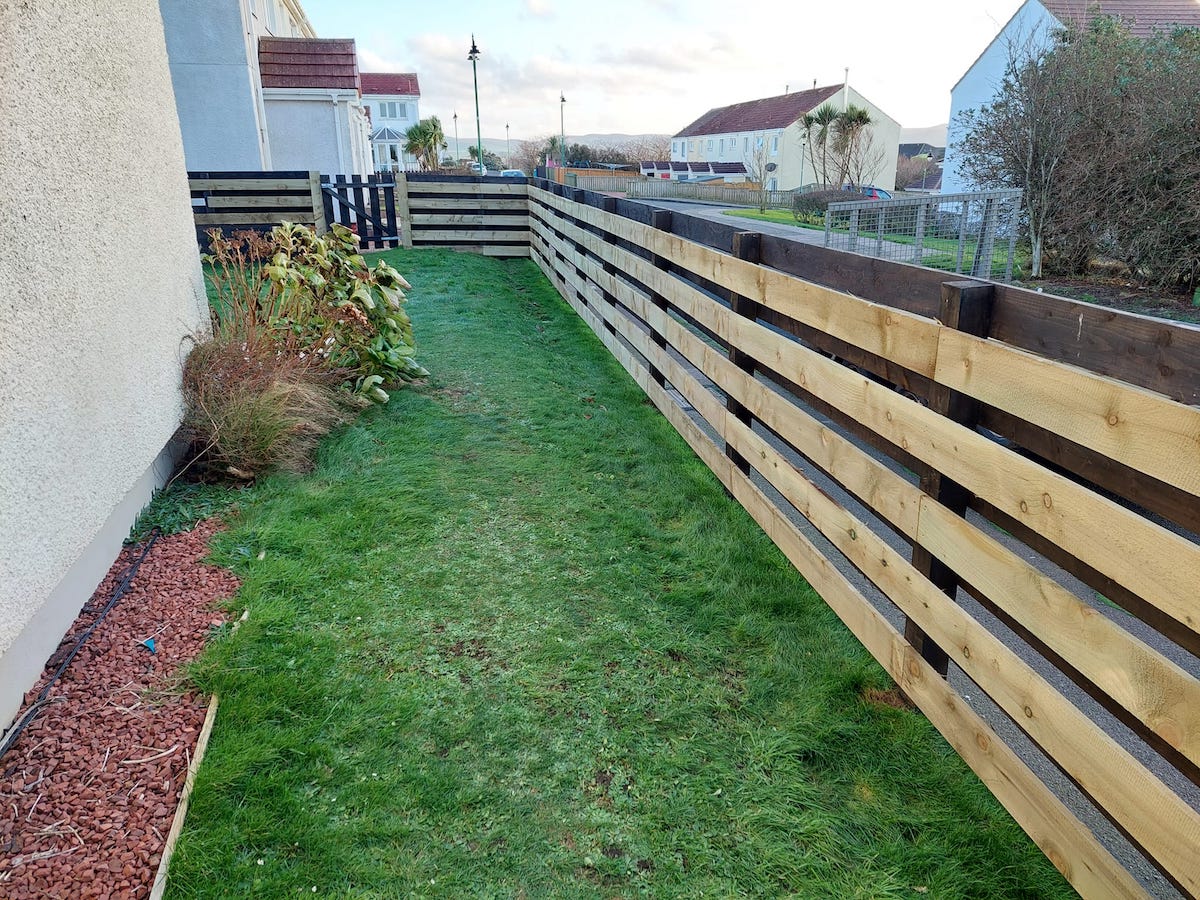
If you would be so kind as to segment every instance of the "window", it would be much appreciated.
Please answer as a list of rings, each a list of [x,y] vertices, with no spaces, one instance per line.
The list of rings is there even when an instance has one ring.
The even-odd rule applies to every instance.
[[[763,136],[761,134],[756,137],[756,149],[762,149],[764,142]]]
[[[749,140],[748,136],[743,138],[743,152],[748,151],[749,147]]]
[[[706,148],[708,152],[711,152],[713,148],[713,141],[712,139],[708,139]]]
[[[779,139],[778,135],[775,135],[772,140],[771,151],[772,155],[777,155],[778,151],[779,143]]]
[[[408,104],[403,102],[381,102],[378,106],[380,119],[408,119]]]
[[[723,138],[719,140],[719,154],[723,155],[725,148],[725,139]]]
[[[688,152],[694,152],[695,148],[695,141],[688,141]]]

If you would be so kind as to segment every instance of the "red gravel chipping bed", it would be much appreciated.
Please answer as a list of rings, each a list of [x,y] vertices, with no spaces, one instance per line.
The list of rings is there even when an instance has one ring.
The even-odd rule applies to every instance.
[[[224,621],[214,604],[235,594],[239,581],[228,571],[202,563],[218,524],[211,519],[190,532],[158,538],[126,592],[51,689],[48,703],[0,761],[0,898],[148,897],[207,707],[207,699],[182,688],[178,669],[199,654],[211,629]],[[140,547],[124,550],[51,659],[39,683],[25,696],[27,705],[36,697],[79,634],[94,622]],[[141,642],[152,637],[156,645],[153,653]]]

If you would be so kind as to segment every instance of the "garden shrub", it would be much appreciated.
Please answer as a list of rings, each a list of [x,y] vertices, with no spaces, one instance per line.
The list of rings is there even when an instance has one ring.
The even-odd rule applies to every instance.
[[[340,224],[321,237],[306,226],[283,224],[267,234],[210,232],[210,253],[204,255],[210,286],[212,336],[199,340],[184,364],[183,390],[186,407],[182,431],[191,446],[190,468],[204,479],[250,480],[276,467],[298,472],[307,468],[319,437],[354,417],[357,410],[371,402],[386,403],[389,397],[385,387],[421,378],[428,373],[415,361],[412,324],[403,309],[406,280],[384,261],[371,268],[357,250],[357,236]]]
[[[824,220],[824,215],[830,203],[845,202],[866,199],[865,195],[858,192],[842,190],[826,190],[804,193],[797,193],[793,195],[792,204],[792,212],[795,219],[812,224],[822,224]]]

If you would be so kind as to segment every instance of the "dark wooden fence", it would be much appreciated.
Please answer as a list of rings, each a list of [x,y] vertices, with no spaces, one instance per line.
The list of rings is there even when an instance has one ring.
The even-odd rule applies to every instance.
[[[1200,817],[1195,806],[1200,774],[1200,409],[1200,329],[983,281],[948,280],[946,273],[815,247],[545,182],[528,188],[533,259],[695,450],[1083,896],[1145,896],[1147,890],[1114,855],[1140,853],[1186,896],[1200,894]],[[1045,755],[1083,795],[1067,804],[1026,760],[1030,745]],[[963,693],[986,696],[1016,727],[994,729]],[[1097,838],[1079,804],[1093,806],[1116,827]]]
[[[382,173],[364,177],[355,175],[322,176],[321,187],[325,220],[331,224],[338,223],[350,228],[358,234],[362,249],[383,249],[400,245],[403,239],[401,221],[397,214],[397,173]]]

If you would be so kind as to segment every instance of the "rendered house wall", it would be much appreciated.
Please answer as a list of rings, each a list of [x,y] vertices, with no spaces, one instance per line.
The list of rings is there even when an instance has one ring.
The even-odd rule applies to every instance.
[[[162,24],[157,0],[108,0],[103,4],[42,0],[32,4],[0,3],[0,82],[21,87],[0,96],[0,413],[0,729],[6,727],[66,630],[116,557],[133,520],[172,464],[167,448],[181,418],[180,365],[194,335],[207,327],[207,314]],[[87,157],[87,176],[65,177],[60,160],[67,151]]]

